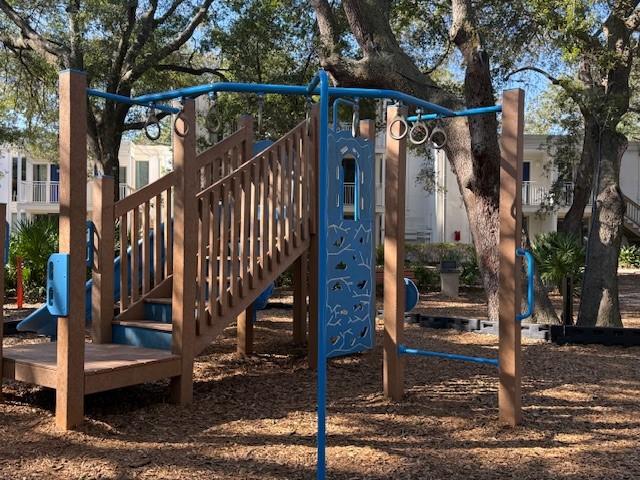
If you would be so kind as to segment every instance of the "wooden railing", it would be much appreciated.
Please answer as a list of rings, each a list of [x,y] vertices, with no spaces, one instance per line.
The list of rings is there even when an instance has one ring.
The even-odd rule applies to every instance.
[[[120,315],[141,301],[144,296],[159,285],[172,274],[172,192],[175,182],[175,173],[172,172],[115,203],[114,208],[114,220],[119,227],[120,254],[120,296],[119,311]]]
[[[307,135],[307,123],[302,122],[278,141],[248,161],[244,160],[236,168],[226,169],[214,164],[214,172],[227,173],[215,179],[197,194],[198,209],[200,216],[199,228],[196,305],[196,324],[205,344],[241,312],[281,273],[308,247],[310,220],[310,193],[312,186],[312,159],[315,149],[312,136]],[[234,148],[246,152],[246,148],[232,142],[230,137],[227,152]],[[234,160],[238,156],[230,155],[231,166],[235,167]],[[246,132],[252,132],[251,128],[245,123]],[[220,154],[208,156],[220,158]]]

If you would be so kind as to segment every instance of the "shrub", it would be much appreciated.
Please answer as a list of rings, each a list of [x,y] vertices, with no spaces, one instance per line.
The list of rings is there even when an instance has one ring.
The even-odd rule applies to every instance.
[[[585,256],[585,250],[577,236],[570,234],[559,232],[542,233],[536,237],[532,250],[536,263],[536,267],[542,280],[545,284],[554,286],[561,290],[562,281],[566,276],[570,276],[574,279],[574,284],[578,285],[581,281],[584,268]]]
[[[463,285],[474,286],[478,284],[480,278],[480,274],[479,267],[475,255],[472,259],[465,261],[461,264],[461,269],[460,280]]]
[[[468,244],[448,243],[425,243],[419,244],[415,243],[405,245],[405,256],[407,265],[437,265],[443,260],[455,260],[460,263],[469,261],[475,258],[475,251],[472,245]]]
[[[381,244],[376,247],[376,266],[384,266],[384,246],[385,245]]]
[[[15,271],[16,257],[20,256],[23,260],[23,278],[26,297],[30,300],[43,300],[46,280],[47,262],[50,255],[58,250],[58,221],[56,217],[37,217],[32,220],[22,220],[17,223],[13,230],[10,241],[10,263],[12,267],[9,271],[9,284],[15,285]]]
[[[434,289],[438,286],[439,278],[439,274],[435,269],[429,268],[425,266],[417,266],[412,269],[416,281],[416,285],[420,291],[426,291]]]
[[[636,245],[625,245],[620,249],[619,258],[619,266],[626,268],[640,268],[640,246]]]

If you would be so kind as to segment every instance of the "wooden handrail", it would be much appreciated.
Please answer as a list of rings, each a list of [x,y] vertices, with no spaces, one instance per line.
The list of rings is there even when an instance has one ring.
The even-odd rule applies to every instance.
[[[172,171],[164,176],[140,189],[115,203],[114,208],[114,216],[116,218],[154,198],[169,188],[175,185],[176,178],[175,173]]]
[[[240,127],[237,131],[212,146],[203,152],[197,155],[195,164],[195,168],[199,169],[208,164],[213,162],[220,155],[224,153],[240,141],[243,140],[246,135],[246,131],[245,127]]]
[[[271,145],[261,151],[250,159],[238,166],[238,168],[221,178],[217,180],[211,185],[202,190],[197,194],[197,198],[200,198],[210,192],[221,184],[228,181],[239,174],[243,171],[247,170],[250,166],[255,164],[258,159],[268,153],[268,152],[281,147],[284,142],[288,141],[290,135],[306,126],[306,120],[304,120],[286,134]]]

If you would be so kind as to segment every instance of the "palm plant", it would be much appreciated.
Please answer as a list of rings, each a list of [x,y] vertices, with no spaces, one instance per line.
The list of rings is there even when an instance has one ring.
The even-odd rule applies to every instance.
[[[26,293],[28,297],[37,297],[42,298],[46,281],[47,262],[50,255],[58,249],[58,219],[54,217],[37,217],[33,219],[25,219],[18,222],[13,229],[10,242],[10,264],[15,265],[16,257],[21,257],[23,261],[23,275]]]
[[[551,285],[561,289],[563,279],[568,276],[572,277],[575,285],[580,283],[584,269],[585,255],[585,250],[577,236],[571,234],[559,232],[550,232],[541,234],[537,236],[533,245],[532,251],[536,261],[536,267],[543,282],[547,285]]]

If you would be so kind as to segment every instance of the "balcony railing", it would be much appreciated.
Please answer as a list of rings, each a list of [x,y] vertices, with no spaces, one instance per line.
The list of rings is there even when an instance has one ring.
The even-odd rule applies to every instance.
[[[563,184],[559,190],[555,191],[555,195],[551,196],[551,185],[541,184],[534,181],[524,181],[522,188],[522,204],[532,206],[540,206],[544,204],[550,206],[556,206],[565,207],[570,206],[573,200],[573,183],[568,182]]]
[[[14,200],[20,203],[49,204],[59,204],[59,181],[20,181],[18,187],[17,195]],[[133,190],[127,184],[121,183],[119,186],[119,198],[123,198],[130,194]]]
[[[345,182],[344,185],[344,189],[343,202],[345,206],[353,206],[355,201],[355,183]]]

